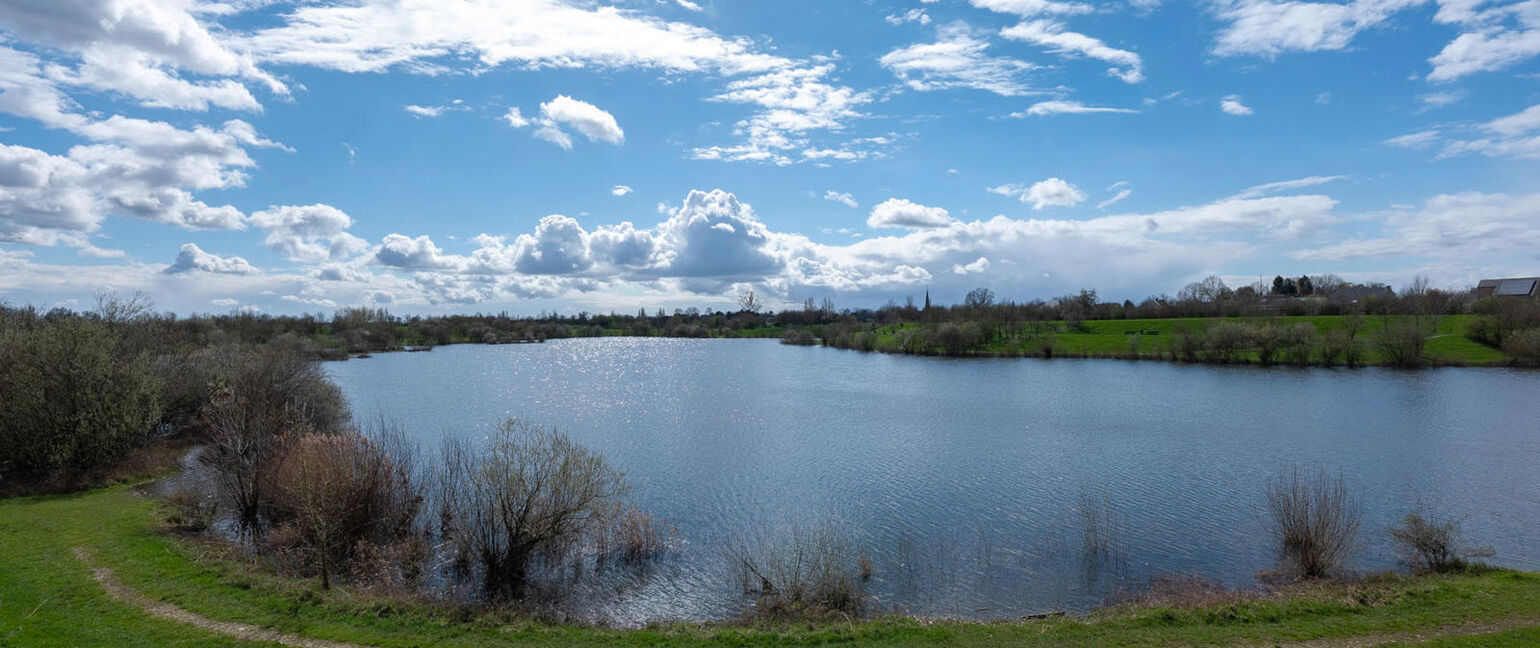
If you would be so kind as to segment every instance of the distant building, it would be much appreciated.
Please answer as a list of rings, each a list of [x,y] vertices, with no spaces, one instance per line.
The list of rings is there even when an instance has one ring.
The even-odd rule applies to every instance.
[[[1475,293],[1477,299],[1492,297],[1524,297],[1533,298],[1540,297],[1540,277],[1523,278],[1486,279],[1479,281]]]

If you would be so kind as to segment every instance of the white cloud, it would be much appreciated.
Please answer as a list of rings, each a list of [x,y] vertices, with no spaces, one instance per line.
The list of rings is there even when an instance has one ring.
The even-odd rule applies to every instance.
[[[1453,104],[1463,100],[1468,94],[1464,91],[1440,91],[1427,93],[1418,96],[1418,101],[1427,109],[1437,108]]]
[[[1440,135],[1440,130],[1430,129],[1385,139],[1382,144],[1398,148],[1415,149],[1426,148],[1435,142]]]
[[[953,274],[960,275],[979,274],[988,270],[990,266],[990,262],[988,258],[984,257],[980,257],[973,262],[966,264],[954,264],[952,270]]]
[[[612,196],[619,197],[625,196],[633,192],[632,188],[626,185],[615,185],[611,190]]]
[[[858,92],[847,86],[831,84],[825,80],[835,72],[833,64],[826,63],[809,67],[789,67],[730,82],[725,91],[712,97],[712,101],[757,106],[761,111],[734,124],[733,131],[743,142],[737,145],[698,147],[691,152],[696,159],[711,160],[768,162],[778,165],[788,165],[798,161],[823,159],[833,156],[860,160],[870,152],[843,147],[835,149],[811,146],[808,134],[814,131],[838,131],[850,120],[860,117],[859,107],[874,100],[869,92]],[[877,144],[886,142],[868,141],[856,143]]]
[[[925,206],[906,199],[891,198],[874,207],[866,222],[868,226],[874,228],[888,228],[893,227],[917,229],[943,227],[951,222],[948,211],[944,208]]]
[[[1114,195],[1098,203],[1096,207],[1099,209],[1104,209],[1125,199],[1131,195],[1132,191],[1128,186],[1130,184],[1126,181],[1118,181],[1107,188],[1108,191],[1117,191]]]
[[[1471,74],[1500,70],[1540,55],[1540,5],[1531,0],[1491,6],[1486,2],[1466,0],[1442,0],[1435,19],[1439,22],[1458,25],[1463,32],[1428,61],[1433,68],[1427,76],[1428,80],[1438,82],[1451,81]]]
[[[353,221],[345,212],[330,205],[316,204],[304,206],[277,206],[251,214],[251,224],[268,231],[263,243],[293,261],[314,262],[344,259],[363,252],[368,246],[364,240],[347,232]]]
[[[858,208],[859,205],[851,193],[845,192],[837,192],[833,190],[827,190],[824,195],[824,200],[840,203],[852,208]]]
[[[1238,116],[1245,116],[1253,114],[1253,109],[1243,103],[1242,98],[1238,95],[1228,95],[1220,100],[1220,109],[1227,114]]]
[[[604,142],[617,145],[624,144],[625,135],[613,115],[589,103],[571,98],[565,95],[558,95],[554,100],[541,104],[541,115],[554,124],[574,129],[593,142]]]
[[[1481,125],[1480,130],[1486,133],[1485,137],[1449,142],[1441,153],[1440,157],[1450,157],[1468,153],[1477,153],[1491,157],[1526,159],[1540,159],[1540,104],[1536,104],[1520,112],[1493,120]]]
[[[1291,190],[1314,186],[1347,179],[1347,176],[1340,175],[1322,176],[1318,175],[1295,179],[1267,183],[1250,187],[1237,194],[1238,198],[1254,198]]]
[[[252,274],[257,272],[256,268],[243,258],[237,256],[225,257],[205,252],[193,243],[186,243],[181,246],[178,256],[163,272],[167,274],[177,274],[193,272],[202,272],[224,274]]]
[[[1045,116],[1059,114],[1080,114],[1113,113],[1129,114],[1138,112],[1137,110],[1113,107],[1089,106],[1077,101],[1050,100],[1036,103],[1029,107],[1026,111],[1013,113],[1009,115],[1014,118],[1023,118],[1029,116]]]
[[[1295,258],[1307,260],[1339,260],[1385,258],[1425,258],[1476,269],[1505,254],[1531,258],[1535,249],[1540,249],[1540,230],[1533,225],[1540,220],[1540,194],[1507,195],[1468,192],[1435,196],[1420,207],[1393,210],[1379,216],[1381,236],[1355,239],[1320,248],[1302,250],[1292,254]]]
[[[971,4],[976,7],[1002,13],[1012,14],[1023,17],[1030,17],[1042,15],[1064,15],[1093,13],[1094,9],[1091,5],[1078,2],[1066,2],[1054,0],[970,0]]]
[[[442,249],[433,243],[429,237],[425,235],[413,238],[393,233],[385,236],[374,255],[375,260],[386,266],[411,270],[425,270],[446,268],[452,266],[452,260],[444,255]]]
[[[1031,203],[1036,211],[1052,206],[1074,206],[1086,201],[1086,195],[1075,186],[1057,177],[1051,177],[1028,186],[1019,184],[1006,184],[988,189],[992,193],[1016,198],[1023,203]]]
[[[1003,96],[1019,96],[1033,92],[1022,76],[1037,66],[1029,63],[1005,57],[991,57],[986,52],[990,44],[973,33],[972,29],[962,22],[955,22],[938,28],[938,40],[933,43],[916,44],[894,50],[881,57],[878,61],[906,83],[909,88],[920,91],[966,88],[987,91]]]
[[[1087,57],[1113,64],[1105,73],[1129,84],[1143,82],[1142,59],[1137,53],[1109,46],[1094,37],[1067,30],[1064,24],[1053,20],[1041,19],[1026,21],[1000,31],[1005,38],[1027,42],[1044,48],[1053,53],[1069,57]]]
[[[885,16],[884,20],[893,25],[901,25],[905,23],[912,22],[924,25],[931,23],[931,18],[925,10],[918,8],[912,8],[901,14],[892,14]]]
[[[540,105],[540,117],[533,119],[524,117],[519,108],[513,106],[502,118],[513,128],[535,127],[534,136],[569,150],[573,147],[573,139],[568,130],[573,130],[587,138],[591,142],[603,142],[619,146],[624,143],[625,135],[614,116],[590,103],[574,99],[566,95],[559,95],[553,99]]]
[[[1293,51],[1343,50],[1360,31],[1380,24],[1401,10],[1421,4],[1427,0],[1353,0],[1347,3],[1264,0],[1218,0],[1212,5],[1218,18],[1228,24],[1218,35],[1213,51],[1220,56],[1247,55],[1273,56]]]
[[[424,105],[410,104],[403,107],[405,111],[419,117],[436,118],[448,112],[461,112],[470,111],[469,107],[465,105],[463,100],[457,99],[446,105]],[[513,109],[509,117],[504,117],[512,123],[512,116],[517,114],[517,109]]]

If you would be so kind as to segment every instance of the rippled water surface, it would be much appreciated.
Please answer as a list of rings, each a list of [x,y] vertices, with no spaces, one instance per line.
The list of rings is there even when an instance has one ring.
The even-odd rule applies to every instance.
[[[730,577],[721,551],[730,538],[831,521],[864,548],[878,567],[869,590],[880,608],[917,614],[991,618],[1094,606],[1118,588],[1167,574],[1198,574],[1241,585],[1270,563],[1263,485],[1290,463],[1311,463],[1342,471],[1365,507],[1363,569],[1393,565],[1383,529],[1416,507],[1464,515],[1466,534],[1496,549],[1498,564],[1540,570],[1540,372],[1493,369],[1442,369],[1419,371],[1236,368],[1110,361],[946,360],[783,346],[772,341],[611,338],[555,341],[532,345],[442,347],[430,353],[394,354],[325,365],[361,419],[381,414],[401,422],[431,450],[442,435],[480,436],[502,419],[514,417],[558,427],[628,472],[639,504],[678,526],[684,549],[652,579],[604,596],[602,615],[616,622],[716,618],[734,608],[737,582]],[[1081,554],[1082,504],[1092,501],[1116,519],[1115,559],[1087,562]]]

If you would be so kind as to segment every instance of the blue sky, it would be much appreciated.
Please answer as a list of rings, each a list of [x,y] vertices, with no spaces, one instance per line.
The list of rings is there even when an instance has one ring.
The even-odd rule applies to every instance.
[[[147,291],[159,307],[184,313],[249,309],[279,313],[371,304],[401,312],[594,310],[731,305],[742,290],[756,289],[773,306],[829,296],[842,306],[868,306],[929,291],[946,302],[979,285],[1012,299],[1048,298],[1089,286],[1117,300],[1168,293],[1212,273],[1238,285],[1281,274],[1327,273],[1400,285],[1422,273],[1438,285],[1461,288],[1483,277],[1540,272],[1540,0],[1357,0],[1352,2],[967,0],[769,1],[356,0],[343,2],[155,0],[7,0],[0,14],[0,300],[83,307],[98,290]]]

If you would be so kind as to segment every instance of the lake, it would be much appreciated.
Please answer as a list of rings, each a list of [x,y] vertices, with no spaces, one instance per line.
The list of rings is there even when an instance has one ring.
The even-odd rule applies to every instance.
[[[722,553],[730,540],[829,523],[860,545],[877,567],[868,590],[877,609],[934,617],[1005,618],[1051,610],[1087,611],[1120,589],[1168,575],[1199,575],[1242,586],[1271,564],[1264,484],[1295,463],[1341,471],[1364,509],[1365,550],[1353,564],[1362,570],[1395,566],[1385,528],[1413,509],[1463,516],[1467,538],[1496,549],[1496,564],[1540,570],[1540,372],[1502,369],[1290,369],[1090,360],[962,360],[912,357],[779,345],[776,341],[601,338],[499,346],[461,345],[324,365],[362,421],[381,414],[402,424],[431,452],[445,434],[477,438],[510,416],[559,428],[628,473],[638,504],[677,526],[682,548],[652,578],[596,595],[591,614],[619,624],[721,618],[739,607],[739,588]],[[1082,506],[1089,503],[1116,519],[1116,550],[1111,560],[1086,560],[1081,551]]]

